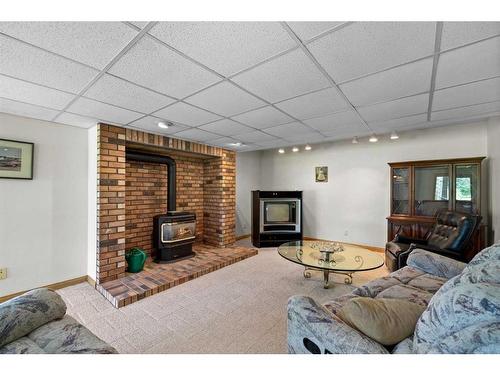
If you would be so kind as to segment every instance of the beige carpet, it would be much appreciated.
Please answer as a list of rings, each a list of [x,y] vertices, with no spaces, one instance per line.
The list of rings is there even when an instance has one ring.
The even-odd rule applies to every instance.
[[[58,290],[68,305],[68,313],[86,326],[99,337],[110,343],[121,353],[286,353],[286,304],[289,297],[296,294],[309,295],[321,303],[348,292],[354,287],[343,284],[344,278],[340,275],[331,275],[331,287],[327,291],[322,287],[322,273],[314,273],[312,279],[305,279],[302,274],[303,268],[280,257],[275,248],[259,249],[258,255],[221,269],[120,309],[116,309],[86,282],[78,285]],[[389,273],[383,267],[377,270],[353,274],[353,285],[361,285],[372,279]],[[238,245],[251,246],[248,240],[241,240]]]

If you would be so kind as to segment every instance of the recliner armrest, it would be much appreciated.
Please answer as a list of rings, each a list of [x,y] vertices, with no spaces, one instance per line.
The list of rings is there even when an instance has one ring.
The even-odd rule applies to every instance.
[[[417,248],[412,251],[407,260],[407,264],[412,267],[433,275],[449,279],[461,273],[466,266],[466,263],[461,262],[439,254],[418,248]]]
[[[427,244],[427,240],[414,238],[408,237],[401,234],[397,234],[394,239],[393,242],[397,242],[406,244],[410,244],[414,243],[416,244],[425,245]]]
[[[389,353],[385,347],[354,329],[342,321],[341,319],[329,312],[309,297],[305,296],[292,296],[288,302],[288,349],[289,353],[311,354],[385,354]]]

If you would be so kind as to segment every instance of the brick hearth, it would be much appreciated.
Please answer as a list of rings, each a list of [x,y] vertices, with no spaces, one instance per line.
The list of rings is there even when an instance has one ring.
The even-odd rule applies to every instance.
[[[167,192],[167,179],[166,166],[152,163],[146,163],[126,160],[126,151],[130,150],[168,156],[174,159],[177,165],[177,210],[195,212],[197,223],[196,237],[198,253],[197,258],[210,259],[207,264],[211,266],[203,269],[205,273],[254,254],[235,248],[223,249],[235,243],[235,152],[221,148],[99,123],[97,134],[98,153],[97,158],[98,177],[97,182],[97,237],[96,286],[103,294],[110,295],[110,282],[115,281],[117,286],[123,287],[122,280],[133,280],[133,276],[126,276],[125,251],[135,246],[143,248],[150,256],[153,252],[152,243],[152,216],[166,212]],[[150,288],[122,298],[128,303],[153,293],[161,287],[151,286]],[[187,272],[177,281],[192,277],[202,271],[198,270],[192,272]],[[148,276],[139,277],[147,285]],[[170,283],[161,284],[163,289],[170,287]],[[149,273],[154,267],[149,265]]]
[[[143,271],[135,274],[128,274],[124,277],[116,280],[106,282],[97,286],[97,290],[107,298],[115,307],[119,308],[188,281],[219,269],[257,254],[257,249],[239,247],[217,248],[210,246],[201,244],[197,244],[193,247],[197,256],[185,259],[173,263],[163,264],[157,264],[153,262],[148,262]]]

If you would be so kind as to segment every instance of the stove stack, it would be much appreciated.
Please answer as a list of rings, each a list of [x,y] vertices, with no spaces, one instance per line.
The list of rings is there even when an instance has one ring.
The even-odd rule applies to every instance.
[[[167,208],[168,210],[166,214],[156,215],[153,219],[153,245],[156,250],[155,262],[160,263],[166,263],[194,255],[192,247],[195,240],[196,226],[196,215],[190,212],[176,211],[176,165],[174,160],[168,156],[147,154],[138,152],[131,152],[127,151],[126,156],[127,160],[166,164],[168,172],[168,197]]]

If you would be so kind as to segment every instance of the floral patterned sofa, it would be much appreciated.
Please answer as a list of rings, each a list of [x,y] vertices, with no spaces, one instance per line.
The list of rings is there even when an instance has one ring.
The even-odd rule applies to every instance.
[[[0,354],[40,354],[55,353],[59,354],[80,353],[90,353],[99,354],[116,353],[115,349],[100,339],[70,316],[66,315],[66,305],[58,294],[48,289],[36,289],[0,304]]]
[[[421,249],[414,250],[409,257],[405,267],[356,289],[352,293],[338,298],[321,306],[307,296],[292,296],[288,304],[288,349],[290,353],[373,353],[377,354],[442,353],[500,353],[500,243],[480,251],[468,265]],[[359,296],[375,298],[396,298],[405,299],[427,307],[418,321],[413,335],[392,347],[385,347],[346,324],[334,314],[350,299]]]

